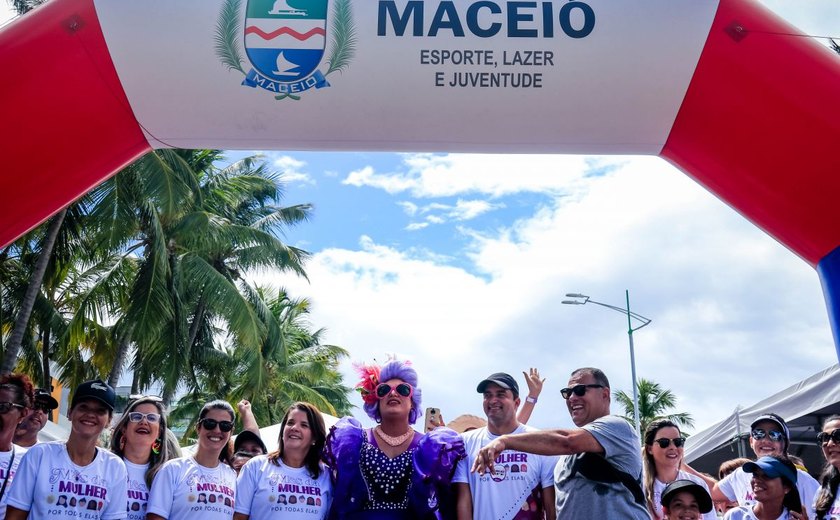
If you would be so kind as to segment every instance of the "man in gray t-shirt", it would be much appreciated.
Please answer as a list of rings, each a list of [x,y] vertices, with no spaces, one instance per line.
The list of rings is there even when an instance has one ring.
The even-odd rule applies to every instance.
[[[596,368],[582,368],[574,371],[570,377],[568,387],[561,390],[571,417],[577,428],[566,430],[559,429],[501,436],[485,446],[478,454],[472,469],[482,474],[487,471],[493,472],[493,462],[499,453],[507,449],[546,455],[563,455],[555,468],[556,512],[558,520],[597,520],[617,518],[633,520],[649,520],[650,516],[645,506],[636,502],[631,491],[621,482],[607,483],[589,479],[574,469],[574,463],[582,454],[591,453],[603,456],[614,468],[628,474],[640,485],[641,474],[640,440],[631,426],[625,420],[610,415],[610,388],[608,380],[602,371]]]

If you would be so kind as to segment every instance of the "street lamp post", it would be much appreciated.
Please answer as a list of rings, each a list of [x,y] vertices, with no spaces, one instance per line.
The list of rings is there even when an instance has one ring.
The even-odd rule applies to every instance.
[[[641,437],[638,394],[638,385],[636,375],[634,344],[633,333],[651,323],[652,320],[636,313],[630,310],[629,294],[629,290],[626,290],[626,308],[616,306],[592,300],[589,296],[577,293],[569,293],[565,295],[576,300],[566,300],[562,301],[563,304],[576,305],[583,305],[590,303],[598,305],[621,313],[627,315],[629,345],[631,368],[631,374],[633,386],[634,421],[637,434]],[[633,318],[642,324],[633,328]]]

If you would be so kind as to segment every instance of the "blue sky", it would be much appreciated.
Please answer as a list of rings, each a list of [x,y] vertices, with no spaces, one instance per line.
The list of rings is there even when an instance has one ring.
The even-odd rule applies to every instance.
[[[313,301],[312,326],[327,328],[326,341],[347,347],[355,361],[385,360],[390,353],[412,360],[419,371],[425,405],[439,407],[448,421],[461,413],[483,414],[475,385],[488,374],[502,370],[519,377],[530,366],[538,366],[548,379],[531,423],[539,427],[572,426],[559,392],[574,367],[595,365],[605,369],[615,389],[631,390],[624,317],[594,306],[577,307],[561,305],[565,292],[581,292],[608,303],[623,305],[624,289],[630,289],[632,309],[654,320],[635,336],[638,376],[654,380],[677,393],[680,411],[693,413],[699,430],[726,416],[738,405],[749,405],[837,361],[816,271],[671,166],[656,158],[564,156],[285,152],[261,152],[274,167],[286,173],[287,204],[314,203],[313,221],[288,231],[287,242],[312,251],[308,282],[276,273],[253,273],[262,284],[281,285]],[[763,3],[811,35],[840,35],[840,13],[834,0],[767,0]],[[349,383],[356,382],[348,362],[343,368]],[[246,152],[229,152],[232,160]]]

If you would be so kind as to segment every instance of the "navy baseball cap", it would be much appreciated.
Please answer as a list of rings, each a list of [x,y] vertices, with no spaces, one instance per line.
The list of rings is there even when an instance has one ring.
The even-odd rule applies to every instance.
[[[714,506],[710,495],[706,488],[693,481],[686,479],[679,479],[669,484],[664,490],[661,496],[660,502],[663,507],[668,507],[673,497],[680,492],[687,492],[693,495],[698,504],[700,513],[703,514],[710,512]]]
[[[759,468],[768,478],[776,478],[783,477],[791,483],[795,485],[797,481],[797,474],[796,470],[789,467],[776,457],[768,456],[764,456],[753,462],[747,462],[742,467],[745,473],[755,473]]]
[[[75,389],[71,404],[71,408],[75,407],[78,402],[85,399],[93,399],[99,401],[107,407],[110,411],[114,410],[116,399],[116,395],[114,389],[102,380],[95,380],[82,383]]]
[[[482,393],[484,392],[488,384],[493,383],[505,389],[511,390],[515,396],[519,396],[519,389],[518,384],[512,376],[506,373],[494,373],[479,383],[477,387],[477,392]]]

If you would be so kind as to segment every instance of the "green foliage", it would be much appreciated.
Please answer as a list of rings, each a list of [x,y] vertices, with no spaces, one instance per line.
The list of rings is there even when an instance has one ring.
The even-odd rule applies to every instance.
[[[667,419],[682,427],[693,428],[695,422],[689,413],[667,413],[676,407],[677,398],[670,390],[664,389],[657,383],[640,377],[638,383],[639,415],[642,435],[650,423],[656,420]],[[632,425],[634,424],[634,407],[632,391],[629,395],[623,391],[614,392],[614,398],[623,409],[624,413],[622,417]]]

